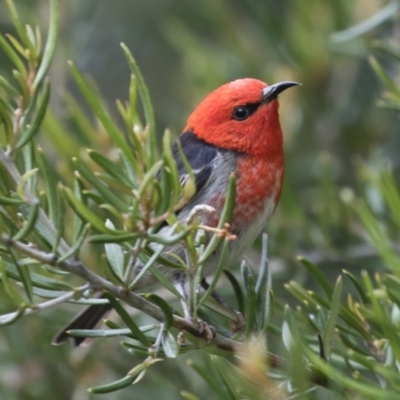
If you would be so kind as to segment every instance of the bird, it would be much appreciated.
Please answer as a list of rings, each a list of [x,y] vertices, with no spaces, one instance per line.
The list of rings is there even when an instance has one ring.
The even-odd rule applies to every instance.
[[[195,206],[204,205],[212,207],[213,212],[204,212],[201,217],[202,226],[217,227],[224,206],[230,174],[236,177],[236,194],[234,208],[229,230],[236,238],[229,246],[226,265],[231,266],[250,247],[267,224],[278,204],[281,193],[284,173],[283,135],[279,117],[279,107],[278,96],[287,89],[301,84],[293,81],[284,81],[271,85],[255,78],[242,78],[224,84],[207,95],[189,116],[185,127],[173,146],[173,154],[181,181],[185,181],[188,175],[185,165],[181,157],[181,150],[190,164],[195,178],[195,193],[188,203],[176,213],[179,221],[185,221]],[[74,345],[79,346],[85,339],[68,335],[68,331],[74,329],[94,329],[111,308],[110,304],[98,304],[86,307],[69,323],[56,334],[52,343],[58,345],[72,339]],[[184,272],[159,265],[158,267],[167,278],[182,288],[186,279]],[[211,275],[217,267],[220,255],[218,251],[203,266],[203,276]],[[154,283],[155,279],[150,273],[146,273],[132,290],[137,290]],[[184,245],[180,243],[166,249],[164,253],[173,253],[184,259]],[[171,227],[167,225],[160,228],[159,234],[168,236],[171,232]],[[135,271],[140,271],[140,264]]]

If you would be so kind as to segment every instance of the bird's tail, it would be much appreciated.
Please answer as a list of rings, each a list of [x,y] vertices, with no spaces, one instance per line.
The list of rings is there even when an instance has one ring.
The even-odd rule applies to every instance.
[[[75,329],[93,329],[97,327],[108,312],[110,312],[112,308],[110,304],[101,304],[91,305],[86,307],[79,313],[66,325],[55,335],[52,341],[52,345],[60,345],[71,339],[71,341],[74,346],[78,346],[88,340],[82,337],[74,337],[68,334],[68,331]],[[101,295],[100,298],[104,298]]]

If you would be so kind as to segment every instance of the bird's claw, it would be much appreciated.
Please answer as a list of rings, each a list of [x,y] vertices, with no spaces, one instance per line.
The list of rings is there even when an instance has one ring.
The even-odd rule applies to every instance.
[[[241,312],[237,311],[235,311],[237,317],[236,321],[231,320],[230,323],[230,328],[233,334],[234,333],[240,332],[244,331],[244,330],[246,326],[246,320],[244,316]]]
[[[214,340],[216,336],[216,332],[215,328],[207,324],[205,321],[198,319],[197,321],[198,327],[197,336],[206,339],[208,345]]]

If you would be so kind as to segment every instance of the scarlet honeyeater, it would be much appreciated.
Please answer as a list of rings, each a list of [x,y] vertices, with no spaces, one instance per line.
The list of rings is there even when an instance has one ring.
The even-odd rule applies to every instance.
[[[299,83],[288,81],[269,86],[259,80],[247,78],[233,81],[222,86],[211,93],[203,100],[189,117],[186,126],[178,139],[182,149],[194,172],[196,181],[196,193],[191,200],[178,214],[179,220],[184,221],[195,205],[209,205],[216,210],[212,213],[204,213],[202,224],[216,227],[224,205],[229,176],[234,172],[237,182],[235,205],[230,231],[238,237],[230,246],[227,264],[231,264],[237,260],[254,241],[268,221],[277,206],[281,191],[284,167],[283,140],[278,111],[278,95],[285,90]],[[110,307],[108,304],[89,306],[57,334],[53,343],[60,344],[69,338],[66,332],[71,329],[89,329],[94,327]],[[160,270],[170,279],[175,281],[184,280],[182,273],[166,267],[159,266]],[[187,172],[179,154],[178,145],[174,144],[174,153],[179,173],[184,177]],[[204,274],[211,274],[216,267],[219,257],[218,253],[204,265]],[[154,282],[154,277],[148,274],[141,279],[135,289],[142,288]],[[176,253],[184,259],[184,250],[181,243],[165,251]],[[160,234],[170,235],[170,227],[166,226],[160,229]],[[79,345],[83,339],[74,337],[75,344]],[[142,266],[138,265],[137,270]]]

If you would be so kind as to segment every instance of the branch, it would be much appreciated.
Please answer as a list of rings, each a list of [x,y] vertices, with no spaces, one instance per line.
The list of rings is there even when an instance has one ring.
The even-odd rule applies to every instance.
[[[56,305],[61,304],[69,300],[75,296],[77,292],[82,292],[88,289],[90,285],[86,284],[84,285],[74,289],[75,290],[58,297],[42,303],[33,306],[28,308],[24,309],[22,313],[18,311],[6,314],[0,316],[0,325],[5,325],[16,318],[16,317],[20,317],[34,314],[49,308],[51,308]]]
[[[146,300],[142,297],[120,286],[115,285],[86,268],[81,261],[77,260],[72,261],[66,260],[61,260],[55,255],[41,251],[19,241],[14,240],[3,234],[0,238],[0,242],[42,263],[59,268],[74,275],[78,276],[84,280],[95,290],[99,291],[106,290],[127,304],[141,311],[159,321],[164,323],[164,314],[160,308]],[[206,346],[215,347],[219,350],[233,353],[241,348],[243,344],[216,333],[210,343],[205,331],[197,321],[186,319],[173,314],[173,326],[178,329],[203,340],[206,344]],[[282,359],[274,354],[268,353],[269,362],[272,367],[276,367],[282,365]],[[52,300],[53,304],[59,304]]]
[[[0,238],[0,243],[13,248],[28,256],[33,258],[42,263],[59,268],[84,279],[87,283],[72,292],[46,302],[32,308],[27,308],[22,315],[29,315],[43,310],[66,301],[73,297],[77,291],[84,291],[90,286],[96,290],[107,290],[130,306],[139,310],[152,317],[160,322],[164,322],[164,314],[158,307],[136,294],[121,287],[113,284],[87,269],[81,261],[59,261],[55,255],[43,252],[35,249],[30,246],[3,235]],[[209,347],[209,351],[214,347],[220,351],[231,353],[246,350],[245,344],[233,340],[216,333],[211,342],[209,341],[208,332],[201,328],[200,324],[196,321],[183,318],[173,314],[173,326],[181,331],[184,331],[193,336],[202,340],[204,347]],[[267,352],[266,355],[270,367],[275,368],[282,368],[285,364],[285,360],[273,353]],[[312,373],[311,379],[316,384],[325,387],[329,386],[325,378],[321,379],[319,375]],[[0,324],[4,324],[16,317],[19,311],[4,315],[0,317]]]

